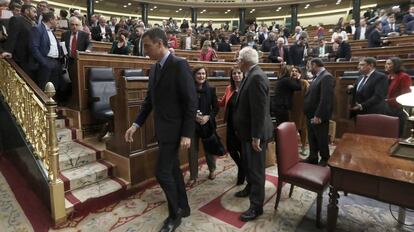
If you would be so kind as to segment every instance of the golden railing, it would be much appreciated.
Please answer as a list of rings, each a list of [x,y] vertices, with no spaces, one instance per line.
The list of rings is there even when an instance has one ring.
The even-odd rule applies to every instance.
[[[0,92],[3,97],[16,121],[20,126],[27,140],[32,146],[33,152],[38,159],[42,161],[44,167],[47,171],[50,192],[52,216],[56,222],[66,219],[64,201],[64,197],[63,182],[58,178],[59,168],[59,159],[55,121],[57,116],[56,113],[56,103],[52,98],[55,94],[55,90],[52,83],[48,83],[44,92],[27,76],[13,60],[0,59]]]

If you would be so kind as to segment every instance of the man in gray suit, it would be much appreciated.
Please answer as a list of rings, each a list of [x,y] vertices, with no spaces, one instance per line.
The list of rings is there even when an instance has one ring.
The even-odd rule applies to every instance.
[[[264,191],[265,181],[265,159],[267,143],[273,136],[273,126],[270,114],[270,104],[269,81],[266,75],[258,65],[258,52],[251,47],[245,47],[239,52],[238,63],[241,70],[245,73],[245,77],[241,83],[239,92],[236,101],[234,117],[236,133],[241,141],[242,153],[242,162],[247,172],[247,185],[245,189],[235,194],[236,197],[245,197],[249,196],[250,202],[250,208],[240,216],[240,220],[245,221],[249,221],[254,219],[263,214]]]
[[[328,139],[329,127],[329,123],[333,110],[333,105],[335,81],[332,75],[324,68],[324,64],[322,60],[318,58],[315,58],[310,61],[311,71],[314,76],[314,78],[308,90],[305,95],[304,104],[304,112],[307,118],[308,138],[310,152],[309,156],[306,160],[307,163],[318,164],[318,152],[322,158],[319,163],[321,166],[325,166],[330,156],[329,151],[329,143]]]

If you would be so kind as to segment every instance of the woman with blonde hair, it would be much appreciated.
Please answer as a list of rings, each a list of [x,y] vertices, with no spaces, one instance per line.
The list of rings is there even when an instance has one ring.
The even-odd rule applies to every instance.
[[[201,49],[200,58],[199,56],[199,61],[213,61],[213,59],[217,59],[217,55],[215,51],[212,47],[211,42],[210,40],[205,40]]]

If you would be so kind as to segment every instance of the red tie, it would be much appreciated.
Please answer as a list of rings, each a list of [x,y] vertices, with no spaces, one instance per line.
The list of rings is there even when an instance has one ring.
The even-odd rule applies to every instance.
[[[71,44],[71,48],[70,53],[71,57],[75,57],[76,52],[77,48],[77,43],[76,32],[71,35],[73,35]]]

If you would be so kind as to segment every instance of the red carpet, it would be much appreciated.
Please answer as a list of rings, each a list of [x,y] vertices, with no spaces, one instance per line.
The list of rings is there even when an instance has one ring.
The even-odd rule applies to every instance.
[[[52,224],[52,220],[50,217],[50,213],[46,207],[42,203],[35,193],[31,189],[24,178],[20,174],[19,172],[10,161],[3,156],[0,156],[0,170],[3,175],[6,179],[8,183],[16,198],[33,227],[34,231],[39,232],[46,232]]]
[[[229,189],[219,196],[200,208],[200,211],[205,213],[222,221],[240,229],[241,228],[247,223],[242,221],[239,218],[241,212],[237,212],[224,208],[221,202],[222,197],[228,192],[234,188],[234,187]],[[266,175],[266,180],[271,183],[277,188],[277,184],[278,178],[275,176]],[[268,203],[268,201],[276,194],[272,194],[268,196],[266,194],[264,204]]]

